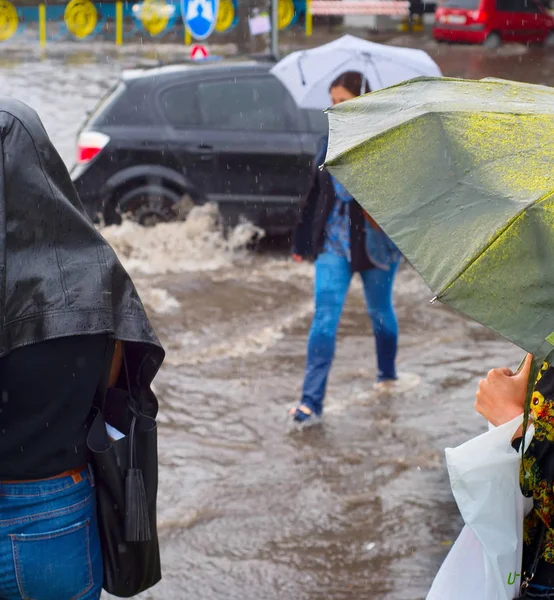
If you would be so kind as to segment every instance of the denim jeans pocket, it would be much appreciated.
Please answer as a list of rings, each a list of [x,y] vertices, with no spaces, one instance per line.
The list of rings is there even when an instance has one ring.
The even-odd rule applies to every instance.
[[[85,595],[93,587],[93,574],[90,551],[90,518],[64,528],[44,533],[24,534],[11,534],[12,549],[19,591],[24,599],[50,600],[75,600]]]

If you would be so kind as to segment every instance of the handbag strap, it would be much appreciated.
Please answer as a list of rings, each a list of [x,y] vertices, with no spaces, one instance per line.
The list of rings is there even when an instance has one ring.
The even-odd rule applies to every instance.
[[[135,435],[137,423],[138,409],[133,395],[125,349],[123,347],[123,365],[127,384],[128,396],[129,399],[128,406],[131,411],[133,416],[128,436],[129,468],[132,470],[136,468],[136,463],[137,459],[136,452]]]
[[[109,381],[116,343],[112,338],[109,338],[106,345],[102,368],[97,389],[97,392],[93,401],[93,406],[99,409],[103,416],[105,416],[105,405]],[[134,417],[138,417],[140,412],[132,390],[127,358],[124,344],[122,347],[122,366],[124,370],[128,394],[128,406]]]
[[[110,336],[106,343],[105,351],[97,389],[97,392],[93,401],[93,406],[95,407],[104,415],[106,397],[110,376],[115,347],[115,341]]]
[[[110,337],[106,344],[105,352],[96,395],[93,404],[105,419],[105,405],[107,396],[107,392],[111,371],[116,342]],[[128,436],[129,460],[129,468],[134,469],[136,461],[135,433],[138,411],[133,395],[125,349],[124,345],[122,349],[123,366],[127,385],[128,395],[128,406],[133,416]]]
[[[125,375],[129,400],[128,406],[135,417],[138,417],[140,413],[139,409],[138,404],[135,399],[132,389],[127,358],[124,345],[122,348],[122,359]]]
[[[547,528],[543,520],[541,518],[539,528],[535,537],[535,544],[533,559],[527,563],[531,565],[529,569],[525,569],[523,574],[524,576],[520,589],[520,594],[523,595],[533,579],[540,559],[541,551]]]

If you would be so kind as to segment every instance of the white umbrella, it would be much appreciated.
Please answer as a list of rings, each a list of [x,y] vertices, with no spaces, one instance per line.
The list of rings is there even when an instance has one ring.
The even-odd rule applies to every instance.
[[[400,83],[406,80],[421,76],[442,77],[440,69],[427,53],[421,50],[388,46],[371,42],[350,35],[346,35],[330,43],[308,50],[291,53],[275,65],[271,71],[287,88],[301,108],[324,109],[330,105],[329,86],[339,75],[346,71],[358,71],[365,77],[372,91]]]

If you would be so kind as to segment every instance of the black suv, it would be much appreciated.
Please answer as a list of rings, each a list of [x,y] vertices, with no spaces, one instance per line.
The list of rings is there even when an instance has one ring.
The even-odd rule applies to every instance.
[[[107,224],[119,222],[121,213],[129,213],[141,224],[170,220],[187,212],[193,205],[211,201],[217,202],[226,224],[235,224],[242,216],[274,234],[289,232],[297,217],[299,201],[309,184],[310,164],[320,140],[327,130],[327,117],[322,112],[299,109],[283,85],[269,73],[270,62],[217,62],[209,64],[187,64],[124,72],[120,81],[94,112],[79,134],[77,164],[72,171],[72,177],[80,196],[90,215],[96,220],[102,213]]]

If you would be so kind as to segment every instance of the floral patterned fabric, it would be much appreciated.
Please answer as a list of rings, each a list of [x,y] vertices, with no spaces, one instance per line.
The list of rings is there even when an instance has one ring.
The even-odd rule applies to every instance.
[[[534,420],[535,434],[524,456],[521,471],[521,488],[524,495],[533,498],[533,510],[526,516],[524,524],[524,545],[529,550],[537,532],[537,528],[541,520],[546,524],[546,531],[540,558],[547,563],[554,564],[554,454],[553,450],[554,438],[554,369],[545,362],[538,375],[533,394],[530,409]]]
[[[327,223],[323,251],[345,258],[351,263],[351,244],[350,209],[351,203],[354,199],[340,182],[331,176],[336,196],[336,201]],[[386,271],[394,267],[402,255],[394,244],[380,228],[374,227],[366,219],[365,224],[365,247],[366,253],[373,266]]]
[[[332,212],[330,215],[325,232],[324,251],[346,258],[350,263],[351,259],[350,236],[350,203],[353,199],[341,183],[333,177],[331,177],[336,195],[336,201]]]

